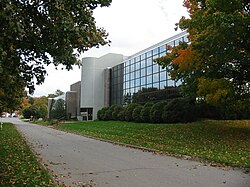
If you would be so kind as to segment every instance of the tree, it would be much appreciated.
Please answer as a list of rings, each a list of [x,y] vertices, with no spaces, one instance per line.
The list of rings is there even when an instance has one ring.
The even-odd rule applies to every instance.
[[[6,70],[2,68],[1,62],[0,64],[0,113],[4,112],[3,111],[12,113],[15,110],[19,109],[20,105],[22,101],[22,98],[26,95],[24,91],[25,84],[24,84],[23,80],[20,79],[14,76],[8,74]]]
[[[211,98],[216,98],[216,102],[223,103],[226,99],[235,100],[249,99],[250,67],[250,28],[249,1],[241,0],[220,1],[218,0],[185,0],[184,5],[188,10],[190,18],[182,17],[177,26],[183,30],[187,30],[189,33],[190,46],[184,43],[179,46],[172,48],[167,56],[157,60],[158,63],[169,67],[173,78],[182,79],[184,83],[185,92],[190,96],[204,98],[206,102],[212,101]],[[207,84],[210,80],[214,84]],[[212,85],[212,89],[207,87]],[[227,85],[226,89],[223,88]],[[222,89],[224,93],[222,94]]]
[[[53,107],[51,111],[51,115],[52,119],[58,119],[65,118],[66,116],[65,101],[63,99],[59,99],[57,100],[56,100]]]
[[[47,98],[54,98],[64,94],[64,92],[58,89],[54,92],[56,93],[50,94],[48,94]]]
[[[36,79],[36,84],[40,84],[44,82],[46,73],[45,66],[53,63],[56,67],[60,64],[64,65],[68,71],[73,68],[71,66],[78,63],[77,57],[82,53],[93,47],[97,47],[108,43],[106,30],[96,27],[93,15],[93,10],[99,6],[109,6],[112,0],[78,0],[74,1],[68,0],[61,1],[61,0],[44,1],[40,0],[1,0],[0,5],[0,21],[1,25],[0,36],[0,74],[1,84],[0,86],[1,108],[11,105],[14,98],[22,98],[22,96],[16,94],[17,90],[20,94],[26,86],[29,90],[29,93],[33,93]]]

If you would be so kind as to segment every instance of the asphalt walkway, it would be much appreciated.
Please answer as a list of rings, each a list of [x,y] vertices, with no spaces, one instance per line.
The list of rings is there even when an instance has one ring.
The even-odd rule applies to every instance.
[[[23,135],[41,159],[41,161],[50,171],[56,180],[69,186],[85,186],[112,187],[250,187],[250,175],[244,173],[240,170],[236,170],[206,166],[202,163],[165,156],[157,155],[139,150],[111,144],[73,134],[60,131],[50,128],[29,123],[23,122],[16,118],[2,118],[1,121],[9,121],[15,124],[17,128]]]

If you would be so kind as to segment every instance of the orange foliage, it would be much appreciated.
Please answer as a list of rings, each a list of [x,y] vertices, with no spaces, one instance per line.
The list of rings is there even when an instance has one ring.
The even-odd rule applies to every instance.
[[[183,71],[188,70],[192,71],[195,67],[194,64],[195,64],[194,62],[198,55],[197,52],[189,50],[191,49],[189,48],[188,48],[184,50],[178,50],[178,52],[179,56],[173,61],[173,64],[178,65],[179,69],[179,71]]]

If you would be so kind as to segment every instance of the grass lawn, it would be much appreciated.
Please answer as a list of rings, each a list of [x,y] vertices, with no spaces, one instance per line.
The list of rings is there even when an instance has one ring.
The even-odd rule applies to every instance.
[[[8,123],[4,123],[1,131],[0,129],[0,186],[55,186],[53,181],[47,172],[37,161],[35,156],[19,133],[15,128],[13,124]]]
[[[123,143],[155,149],[172,154],[190,155],[190,156],[231,166],[239,166],[247,168],[250,168],[250,120],[234,121],[226,121],[206,120],[188,124],[150,124],[127,122],[101,121],[68,123],[60,125],[57,128],[62,130],[79,134],[91,136]]]

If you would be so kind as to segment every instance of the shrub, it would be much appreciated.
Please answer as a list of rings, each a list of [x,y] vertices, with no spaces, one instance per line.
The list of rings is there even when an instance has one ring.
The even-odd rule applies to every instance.
[[[112,107],[108,107],[106,111],[105,109],[104,117],[103,120],[107,121],[112,120],[112,110],[110,108]]]
[[[162,114],[162,118],[164,122],[169,123],[185,123],[194,121],[197,119],[195,110],[195,106],[193,103],[194,101],[190,99],[186,98],[178,98],[171,100],[164,108],[164,110]]]
[[[133,115],[132,117],[133,111],[137,106],[141,106],[139,104],[133,103],[131,104],[130,104],[126,107],[125,112],[125,120],[128,121],[133,121]]]
[[[104,107],[97,112],[97,116],[98,120],[104,120],[105,113],[108,109],[108,107]]]
[[[143,106],[137,106],[133,111],[132,115],[133,119],[133,121],[137,122],[141,122],[142,120],[140,116],[140,113],[143,108]]]
[[[168,101],[161,101],[157,103],[156,103],[151,107],[150,114],[150,121],[154,123],[159,123],[163,122],[162,117],[163,109],[168,103]]]
[[[118,116],[121,110],[123,110],[123,107],[120,105],[114,105],[113,111],[112,114],[112,118],[113,120],[117,120],[118,121],[119,120],[119,116]]]
[[[125,121],[125,109],[127,108],[124,107],[119,111],[118,116],[118,120],[121,121]]]
[[[145,107],[151,107],[156,103],[151,102],[147,102],[144,106]]]
[[[204,102],[196,104],[196,110],[197,118],[202,118],[215,119],[219,119],[223,118],[221,116],[221,112],[217,107],[213,106],[210,105]]]
[[[140,117],[143,123],[144,122],[150,122],[150,113],[151,107],[146,107],[144,106],[141,111],[140,113]]]

